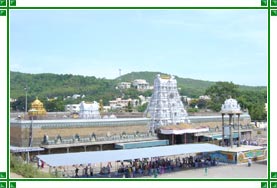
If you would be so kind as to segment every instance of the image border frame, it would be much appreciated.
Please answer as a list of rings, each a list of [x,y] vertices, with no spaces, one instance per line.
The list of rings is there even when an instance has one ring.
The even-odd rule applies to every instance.
[[[0,9],[6,9],[7,11],[6,18],[7,16],[7,110],[8,108],[7,115],[7,171],[6,176],[7,182],[12,181],[67,181],[129,181],[260,181],[258,182],[267,181],[269,185],[271,180],[270,173],[271,175],[270,166],[270,118],[270,25],[271,9],[269,0],[268,1],[268,5],[263,7],[77,7],[23,7],[9,6],[9,0],[7,2],[7,7],[0,7]],[[267,135],[267,159],[267,178],[262,178],[256,179],[252,178],[250,179],[246,178],[238,179],[223,178],[217,179],[192,179],[188,178],[184,179],[174,179],[170,178],[156,179],[109,179],[105,178],[101,179],[86,179],[82,178],[78,179],[68,178],[70,179],[64,178],[10,178],[10,100],[9,102],[10,94],[10,46],[10,10],[35,10],[49,10],[53,9],[58,10],[58,9],[65,10],[79,10],[90,9],[88,10],[111,9],[115,10],[118,9],[130,9],[128,10],[136,9],[166,9],[170,10],[177,9],[183,10],[190,9],[197,9],[201,10],[212,9],[225,9],[232,10],[256,9],[254,10],[260,9],[267,10],[268,34],[268,62],[267,66],[268,76],[267,89],[268,111],[268,116],[267,120],[268,124]]]

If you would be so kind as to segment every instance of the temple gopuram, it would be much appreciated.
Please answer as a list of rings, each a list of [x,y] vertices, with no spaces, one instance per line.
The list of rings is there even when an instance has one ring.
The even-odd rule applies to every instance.
[[[154,81],[154,90],[150,101],[146,111],[147,115],[151,116],[150,131],[152,132],[156,131],[158,128],[169,125],[174,125],[182,123],[189,123],[187,112],[184,108],[183,104],[180,99],[180,96],[177,89],[177,82],[174,76],[162,76],[158,74]]]

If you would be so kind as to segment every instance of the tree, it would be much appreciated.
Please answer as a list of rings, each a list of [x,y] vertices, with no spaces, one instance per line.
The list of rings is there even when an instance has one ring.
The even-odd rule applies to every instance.
[[[224,82],[217,82],[216,84],[210,87],[206,90],[206,94],[210,96],[212,100],[208,103],[208,107],[216,111],[220,111],[222,105],[226,99],[230,96],[233,98],[237,99],[242,109],[243,110],[248,109],[250,115],[252,120],[266,120],[267,116],[264,106],[267,101],[267,91],[265,88],[261,88],[258,90],[239,90],[237,85],[236,85],[231,82],[232,83]]]
[[[258,121],[265,120],[267,119],[267,115],[265,110],[263,106],[263,104],[258,105],[254,104],[255,105],[251,105],[249,108],[249,113],[251,116],[252,120],[256,120]]]
[[[17,97],[16,101],[10,103],[11,109],[11,110],[16,111],[25,111],[25,98],[26,97],[22,96],[18,98]]]
[[[216,82],[216,84],[211,86],[206,90],[205,94],[210,96],[211,98],[211,103],[209,104],[209,108],[216,111],[220,111],[222,105],[226,99],[230,97],[235,98],[238,96],[238,86],[234,84],[231,82]]]
[[[11,110],[14,111],[25,111],[25,103],[26,99],[25,96],[21,96],[19,97],[18,97],[16,101],[11,103],[10,102]],[[33,96],[27,96],[27,111],[31,108],[31,104],[35,99],[35,97]]]
[[[102,113],[104,109],[103,106],[103,100],[101,98],[99,101],[99,111]]]
[[[203,99],[199,99],[197,105],[199,109],[205,109],[207,106],[207,100]]]
[[[44,106],[47,112],[53,112],[64,111],[65,109],[65,105],[63,101],[64,100],[48,100],[50,101],[45,101],[44,104]]]
[[[265,104],[267,101],[267,91],[265,90],[262,90],[258,91],[240,91],[239,96],[237,99],[239,103],[243,109],[248,109],[250,115],[252,120],[258,120],[258,121],[267,119],[267,115],[265,109]]]
[[[126,111],[128,112],[132,112],[133,111],[131,101],[129,101],[127,107]]]
[[[189,104],[189,105],[191,108],[195,108],[196,105],[198,105],[198,99],[192,99]]]
[[[148,103],[144,103],[143,105],[137,107],[138,112],[145,112],[146,109],[148,105]]]

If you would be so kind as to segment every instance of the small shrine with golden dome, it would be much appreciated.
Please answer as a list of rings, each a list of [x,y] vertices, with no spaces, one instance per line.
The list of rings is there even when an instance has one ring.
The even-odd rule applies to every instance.
[[[36,98],[37,99],[33,101],[31,105],[31,109],[28,111],[28,115],[31,116],[39,116],[46,115],[46,111],[44,107],[42,102]]]

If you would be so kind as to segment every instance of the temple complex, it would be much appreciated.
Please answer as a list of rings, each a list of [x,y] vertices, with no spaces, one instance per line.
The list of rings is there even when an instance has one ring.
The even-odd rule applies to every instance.
[[[143,113],[120,113],[116,114],[102,113],[100,115],[101,103],[94,102],[90,103],[82,102],[75,107],[79,107],[78,117],[72,118],[68,112],[49,112],[47,115],[42,103],[37,99],[33,102],[29,114],[30,119],[22,118],[17,115],[10,119],[10,144],[15,147],[29,147],[31,142],[31,146],[43,148],[43,150],[38,152],[47,154],[93,151],[109,150],[149,146],[184,144],[206,142],[218,145],[223,145],[225,140],[227,145],[228,140],[251,140],[253,129],[250,124],[251,118],[248,113],[243,113],[235,110],[240,108],[235,99],[229,99],[224,103],[221,113],[205,114],[195,114],[188,117],[188,115],[181,101],[177,88],[177,82],[174,76],[165,76],[157,75],[154,81],[154,90],[146,112],[147,117],[143,117]],[[223,115],[231,114],[239,115],[239,119],[238,123],[230,122],[226,126],[224,123],[231,119]],[[231,112],[228,107],[232,107]],[[39,116],[43,118],[36,118]]]
[[[157,128],[168,125],[174,125],[182,123],[187,123],[189,122],[187,113],[181,101],[177,88],[177,82],[174,76],[162,76],[158,74],[154,81],[154,90],[149,104],[146,111],[147,115],[151,117],[150,130],[153,133]]]

